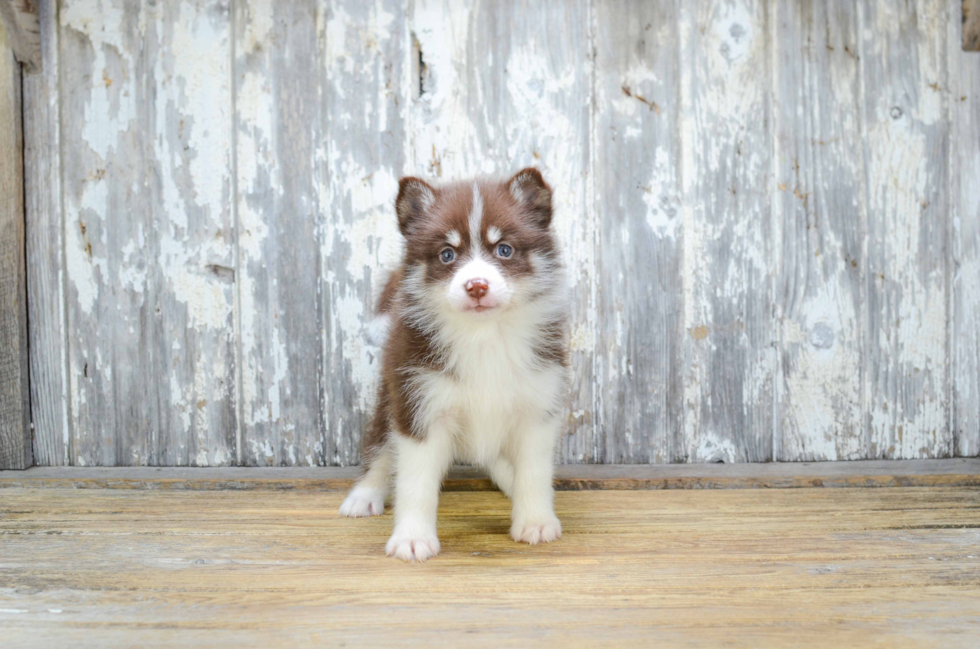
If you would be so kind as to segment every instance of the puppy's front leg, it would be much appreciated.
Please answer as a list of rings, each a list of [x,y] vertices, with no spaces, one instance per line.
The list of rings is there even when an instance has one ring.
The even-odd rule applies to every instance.
[[[514,458],[514,480],[512,490],[512,523],[510,534],[515,541],[533,544],[553,541],[561,537],[561,525],[553,511],[553,460],[555,443],[560,429],[559,421],[555,419],[529,426],[523,431],[519,431],[515,439]]]
[[[394,517],[395,525],[393,533],[386,545],[386,554],[407,561],[421,562],[438,554],[440,546],[436,531],[438,501],[441,482],[452,460],[452,436],[444,425],[436,425],[431,427],[423,441],[399,434],[395,434],[394,445],[396,463]]]

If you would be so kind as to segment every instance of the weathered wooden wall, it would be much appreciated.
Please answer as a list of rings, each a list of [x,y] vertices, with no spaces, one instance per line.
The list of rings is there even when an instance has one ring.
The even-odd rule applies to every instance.
[[[43,64],[24,84],[33,421],[37,463],[87,465],[346,465],[358,462],[358,438],[372,403],[378,352],[363,336],[374,299],[401,246],[391,207],[400,174],[446,179],[538,165],[557,189],[556,228],[571,267],[575,385],[561,454],[565,462],[686,462],[950,457],[980,454],[980,55],[962,51],[960,0],[713,0],[490,2],[363,0],[66,0],[40,3]]]

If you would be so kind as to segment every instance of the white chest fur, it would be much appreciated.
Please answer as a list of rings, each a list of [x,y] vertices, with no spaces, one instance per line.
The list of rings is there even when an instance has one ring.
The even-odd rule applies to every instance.
[[[536,425],[560,412],[565,386],[565,371],[561,366],[542,362],[533,348],[539,337],[532,325],[518,322],[495,322],[446,330],[442,341],[447,354],[447,370],[420,375],[417,385],[418,412],[427,425],[442,424],[452,428],[457,438],[457,456],[467,461],[483,464],[493,460],[516,433],[520,434],[524,427]]]

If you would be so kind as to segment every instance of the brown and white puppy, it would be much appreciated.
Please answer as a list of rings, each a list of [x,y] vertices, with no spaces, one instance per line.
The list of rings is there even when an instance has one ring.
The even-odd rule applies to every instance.
[[[384,341],[383,368],[376,413],[362,443],[366,470],[339,510],[342,515],[354,517],[382,514],[392,473],[394,477],[394,531],[386,546],[388,556],[423,562],[441,550],[435,527],[441,481],[455,458],[485,467],[493,480],[512,501],[512,539],[533,544],[553,541],[561,536],[561,526],[553,511],[553,453],[561,430],[567,390],[567,300],[563,266],[551,231],[552,191],[537,170],[528,167],[505,182],[481,179],[434,188],[419,178],[402,178],[396,204],[398,224],[407,244],[401,266],[392,274],[378,303],[379,318],[372,325],[372,337]]]

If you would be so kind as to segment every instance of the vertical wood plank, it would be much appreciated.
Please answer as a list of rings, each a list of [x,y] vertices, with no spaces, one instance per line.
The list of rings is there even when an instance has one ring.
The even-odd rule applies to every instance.
[[[229,16],[227,4],[199,2],[133,4],[77,0],[61,6],[63,177],[65,217],[72,422],[72,463],[88,465],[205,465],[233,463],[235,455],[234,435],[233,234],[231,222]]]
[[[773,331],[771,202],[772,194],[769,36],[765,3],[747,0],[719,3],[706,0],[684,4],[681,20],[681,120],[684,314],[687,346],[684,392],[685,435],[690,462],[766,461],[772,458],[775,356]]]
[[[33,464],[30,417],[28,374],[28,348],[25,249],[23,138],[21,119],[21,69],[11,50],[6,30],[0,24],[0,161],[0,194],[3,198],[0,204],[0,469],[25,469]]]
[[[945,0],[920,0],[908,3],[877,3],[870,0],[862,3],[862,49],[860,55],[865,92],[864,109],[868,237],[867,250],[866,401],[870,425],[869,455],[873,458],[949,457],[953,451],[948,422],[947,304],[948,128],[943,89],[947,79],[945,42],[947,7]]]
[[[567,434],[562,441],[561,458],[569,463],[601,461],[605,448],[595,426],[594,365],[596,332],[594,271],[596,215],[591,197],[590,154],[591,64],[589,12],[586,2],[534,2],[468,3],[452,0],[422,0],[414,5],[409,22],[418,47],[419,93],[411,108],[412,172],[439,180],[456,179],[478,174],[507,175],[526,165],[538,166],[555,191],[555,230],[567,261],[572,295],[571,347],[574,376]]]
[[[314,160],[320,133],[317,20],[313,0],[279,3],[268,0],[246,0],[235,3],[235,120],[239,264],[237,268],[239,300],[242,435],[241,462],[247,465],[311,465],[324,463],[319,381],[322,365],[319,279],[322,273],[317,226],[319,209]],[[351,98],[351,110],[359,110],[359,100]]]
[[[405,66],[409,51],[403,3],[393,0],[321,0],[318,6],[318,38],[322,61],[318,75],[325,82],[320,117],[323,138],[316,143],[317,191],[322,207],[319,215],[321,282],[321,317],[323,324],[323,361],[320,378],[322,415],[325,427],[324,462],[344,466],[358,463],[361,433],[367,426],[374,402],[380,363],[380,350],[368,343],[365,330],[372,317],[376,300],[390,269],[397,265],[402,245],[392,205],[405,164],[406,134],[403,115],[411,95]]]
[[[140,109],[146,106],[145,62],[142,58],[140,5],[120,1],[67,0],[60,6],[60,77],[62,157],[71,419],[71,464],[104,465],[148,464],[150,457],[149,437],[158,422],[155,386],[160,379],[146,354],[145,336],[152,330],[153,304],[145,269],[151,257],[147,242],[153,231],[152,215],[143,175],[146,163]]]
[[[684,461],[689,453],[684,438],[684,307],[683,303],[680,150],[678,3],[668,0],[641,4],[625,0],[602,0],[595,5],[595,200],[600,225],[596,259],[598,338],[596,365],[601,408],[598,426],[605,434],[605,461],[611,463],[660,463]]]
[[[146,60],[146,105],[141,107],[140,135],[146,139],[145,185],[151,201],[152,231],[145,234],[153,256],[129,273],[144,273],[154,305],[142,352],[154,369],[153,394],[159,404],[158,417],[151,431],[150,464],[212,466],[236,463],[236,385],[234,311],[235,262],[232,181],[232,107],[230,45],[230,9],[227,0],[183,0],[179,2],[148,3],[143,21],[146,26],[142,55]],[[126,244],[124,256],[138,241]]]
[[[865,419],[862,412],[864,269],[864,164],[862,148],[853,145],[861,140],[861,101],[858,58],[859,18],[854,4],[846,0],[773,2],[774,37],[774,114],[776,189],[774,198],[775,220],[779,227],[776,302],[780,341],[776,451],[774,459],[781,461],[817,461],[859,459],[865,456]]]
[[[951,285],[951,422],[955,455],[965,457],[980,455],[980,56],[963,52],[958,45],[961,26],[957,12],[958,0],[951,0],[948,32],[950,127],[950,203],[952,244]],[[977,8],[978,42],[980,47],[980,5],[974,4]]]
[[[47,0],[38,4],[42,59],[41,72],[24,76],[25,202],[26,211],[28,302],[30,345],[31,414],[34,431],[34,452],[36,464],[44,466],[69,464],[70,447],[67,364],[67,315],[65,309],[65,278],[61,183],[59,67],[59,36],[57,6],[54,0]]]

